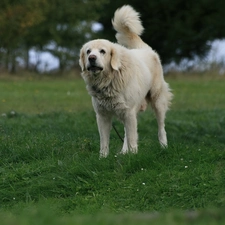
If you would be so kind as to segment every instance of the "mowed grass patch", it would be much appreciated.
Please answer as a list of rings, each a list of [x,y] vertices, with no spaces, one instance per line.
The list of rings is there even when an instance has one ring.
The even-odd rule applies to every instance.
[[[136,224],[145,225],[151,224],[154,225],[160,225],[164,224],[173,225],[190,225],[188,224],[197,225],[223,225],[225,221],[223,213],[224,214],[223,210],[202,210],[198,212],[194,211],[184,212],[177,211],[172,213],[164,213],[164,214],[155,212],[153,213],[137,213],[113,214],[105,213],[107,214],[84,215],[77,214],[60,216],[57,214],[49,213],[49,207],[53,207],[45,204],[46,205],[39,205],[37,209],[37,207],[30,207],[29,209],[25,208],[19,217],[11,214],[4,214],[0,224],[6,225],[11,224],[16,224],[21,225],[30,224],[45,225],[43,224],[56,225],[91,225],[89,224],[98,225],[109,225],[113,224],[122,225],[126,224],[133,225],[138,225]]]
[[[1,141],[0,145],[1,153],[1,170],[2,182],[0,192],[1,201],[7,206],[14,205],[19,202],[31,202],[43,199],[53,198],[59,201],[63,200],[66,205],[61,206],[65,211],[76,210],[83,212],[89,212],[108,209],[113,212],[154,210],[163,211],[174,208],[189,209],[224,206],[224,162],[225,156],[224,152],[225,134],[220,123],[209,128],[207,119],[202,119],[200,124],[177,124],[172,118],[168,126],[170,144],[168,149],[161,149],[158,143],[156,124],[152,117],[149,122],[149,126],[146,126],[147,117],[140,118],[140,127],[148,127],[140,130],[139,153],[135,155],[117,155],[123,145],[112,130],[110,150],[110,156],[106,159],[99,160],[99,142],[93,113],[69,114],[57,113],[44,116],[31,116],[27,117],[23,115],[12,118],[4,118],[1,124]],[[176,118],[181,120],[183,116],[181,112]],[[205,117],[212,116],[205,113]],[[222,130],[217,130],[220,125]],[[118,128],[123,128],[116,124]]]
[[[172,111],[191,110],[204,110],[225,109],[225,78],[224,76],[218,76],[217,74],[211,75],[197,75],[186,74],[182,75],[178,75],[173,77],[174,78],[168,77],[167,79],[171,86],[174,94],[174,98],[172,106]]]
[[[23,89],[8,81],[7,86],[1,84],[3,88],[4,99],[11,95],[10,85],[14,85],[15,102],[20,101],[21,105],[17,107],[13,105],[14,98],[11,98],[11,106],[7,108],[4,102],[0,105],[4,105],[0,119],[0,189],[1,211],[5,213],[21,214],[21,209],[25,209],[30,212],[45,214],[38,205],[47,205],[49,212],[47,218],[51,218],[51,213],[56,216],[68,216],[68,221],[75,221],[70,215],[87,214],[138,213],[145,213],[160,212],[198,210],[216,208],[224,209],[225,203],[225,175],[224,171],[225,159],[225,108],[221,101],[225,102],[225,97],[220,95],[208,95],[209,91],[222,93],[224,83],[220,80],[207,81],[200,78],[193,80],[184,78],[180,79],[168,79],[175,94],[172,110],[167,114],[166,127],[168,135],[169,145],[168,149],[161,149],[157,139],[157,125],[153,113],[149,111],[139,114],[139,154],[116,155],[122,149],[122,144],[115,132],[111,130],[110,155],[107,159],[99,159],[99,138],[94,113],[91,106],[90,98],[87,94],[82,80],[77,79],[73,81],[60,80],[48,81],[21,81],[20,86],[25,88],[27,94],[23,97],[24,101],[18,99]],[[31,100],[27,101],[33,93],[36,86],[41,87],[46,97],[41,111],[34,107]],[[113,121],[122,135],[123,128],[119,121]],[[27,91],[27,82],[34,87]],[[66,90],[70,90],[73,95],[68,97]],[[58,99],[55,110],[53,102]],[[218,219],[223,216],[218,210]],[[64,108],[66,101],[69,108]],[[78,98],[75,92],[80,93]],[[39,98],[40,105],[43,99]],[[190,87],[191,92],[187,93]],[[184,215],[184,225],[186,220]],[[82,216],[81,221],[85,220]],[[72,87],[75,87],[74,93]]]
[[[0,97],[0,114],[8,113],[12,111],[27,114],[37,114],[53,112],[60,111],[67,112],[71,112],[82,111],[86,109],[91,109],[90,97],[88,96],[86,91],[84,82],[80,79],[72,79],[66,80],[58,78],[46,79],[39,79],[29,78],[31,79],[5,80],[1,80],[0,83],[1,96]]]

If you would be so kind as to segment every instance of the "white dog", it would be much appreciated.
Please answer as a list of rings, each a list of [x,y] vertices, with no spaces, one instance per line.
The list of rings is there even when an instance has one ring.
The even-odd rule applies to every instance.
[[[93,107],[96,113],[97,121],[100,137],[100,157],[107,157],[109,153],[109,141],[112,119],[114,115],[123,122],[125,129],[125,133],[124,142],[121,153],[125,154],[130,151],[136,154],[138,150],[137,139],[138,141],[137,126],[137,113],[146,109],[148,103],[150,103],[156,115],[158,126],[158,138],[162,146],[167,146],[167,139],[164,122],[166,111],[168,110],[172,96],[168,85],[164,80],[162,67],[158,55],[153,49],[141,40],[140,36],[144,29],[139,18],[139,14],[130,6],[126,5],[116,11],[112,23],[117,32],[116,37],[119,44],[116,44],[103,39],[99,39],[88,42],[82,48],[80,52],[80,58],[79,63],[82,70],[82,76],[87,86],[87,89],[92,98]]]

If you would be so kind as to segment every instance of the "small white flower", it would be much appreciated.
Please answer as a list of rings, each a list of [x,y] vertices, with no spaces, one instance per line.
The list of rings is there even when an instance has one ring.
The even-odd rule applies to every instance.
[[[185,168],[188,168],[188,166],[185,166]]]
[[[179,159],[182,161],[183,161],[183,158]]]
[[[15,200],[15,197],[13,197],[13,200]]]
[[[145,169],[141,168],[142,171]]]
[[[62,166],[63,164],[64,163],[60,160],[58,160],[58,166]]]
[[[143,185],[145,185],[144,181],[142,184]]]
[[[117,158],[117,155],[114,155],[115,158]]]

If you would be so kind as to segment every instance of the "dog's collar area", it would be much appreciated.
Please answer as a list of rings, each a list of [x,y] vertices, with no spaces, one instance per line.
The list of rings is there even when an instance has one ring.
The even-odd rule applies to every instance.
[[[93,85],[89,87],[91,88],[90,89],[92,93],[91,95],[95,97],[100,100],[107,100],[111,101],[113,96],[110,96],[109,92],[108,94],[108,88],[106,87],[99,88],[97,85]]]
[[[101,89],[96,86],[96,85],[92,85],[91,88],[96,94],[99,94],[103,91],[99,90]]]

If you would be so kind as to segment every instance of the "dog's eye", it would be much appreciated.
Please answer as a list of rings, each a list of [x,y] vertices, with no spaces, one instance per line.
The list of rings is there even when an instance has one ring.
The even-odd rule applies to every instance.
[[[101,49],[100,52],[101,54],[105,54],[107,52],[103,49]]]
[[[91,50],[89,48],[87,51],[87,54],[90,54]]]

